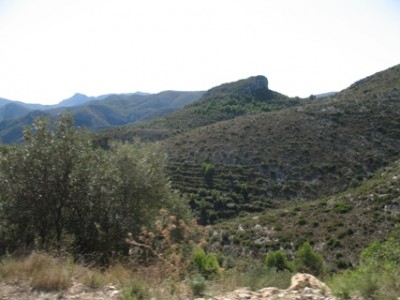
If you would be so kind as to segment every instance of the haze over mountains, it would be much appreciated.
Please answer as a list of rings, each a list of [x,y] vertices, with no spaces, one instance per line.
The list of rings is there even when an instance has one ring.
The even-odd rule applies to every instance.
[[[18,101],[13,101],[5,99],[0,99],[0,138],[3,143],[21,142],[23,127],[29,125],[35,117],[42,116],[53,118],[64,112],[70,112],[74,117],[75,125],[83,127],[91,131],[116,126],[130,124],[172,112],[197,99],[204,93],[200,91],[196,92],[165,91],[157,94],[151,94],[139,92],[128,94],[117,94],[103,95],[96,97],[89,97],[85,95],[77,93],[70,98],[66,99],[55,105],[28,104]]]

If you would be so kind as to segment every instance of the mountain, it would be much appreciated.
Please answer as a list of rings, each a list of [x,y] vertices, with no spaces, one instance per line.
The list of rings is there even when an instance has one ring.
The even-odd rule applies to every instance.
[[[4,120],[12,119],[23,115],[28,113],[31,110],[16,102],[13,101],[8,103],[1,106],[0,107],[0,122]]]
[[[100,144],[104,144],[109,139],[115,139],[130,140],[138,137],[145,140],[151,140],[164,139],[171,136],[200,127],[235,118],[244,115],[283,109],[284,108],[297,105],[302,102],[299,98],[290,98],[284,95],[269,89],[267,77],[262,76],[256,76],[245,79],[220,85],[209,90],[205,93],[196,101],[175,112],[153,120],[148,122],[143,122],[134,126],[127,126],[105,131],[96,136]]]
[[[11,102],[13,101],[11,100],[9,100],[4,98],[0,98],[0,106],[7,104]]]
[[[29,109],[30,106],[23,105],[19,102],[11,102],[8,104],[0,107],[0,138],[3,143],[21,142],[23,127],[31,125],[32,115],[35,116],[41,113],[51,118],[55,118],[64,112],[68,112],[72,114],[74,118],[76,126],[80,126],[92,131],[117,126],[126,125],[153,118],[175,111],[187,104],[197,100],[204,92],[193,92],[165,91],[157,94],[148,94],[139,92],[131,94],[119,94],[105,95],[97,97],[90,97],[80,94],[76,94],[72,97],[63,101],[59,104],[46,109]]]
[[[95,100],[97,98],[95,97],[89,97],[83,94],[77,93],[72,96],[72,97],[62,100],[57,106],[63,107],[67,107],[80,105],[91,100]],[[104,96],[107,97],[108,95]]]
[[[55,107],[67,107],[78,106],[86,103],[93,100],[102,100],[107,98],[113,95],[117,95],[121,97],[128,97],[132,95],[146,96],[151,94],[148,93],[138,92],[134,93],[124,94],[108,94],[97,96],[87,96],[83,94],[79,93],[75,93],[72,97],[65,99],[58,103]]]
[[[192,207],[203,215],[203,223],[214,222],[219,219],[235,215],[242,211],[259,211],[275,205],[283,200],[297,200],[313,199],[341,192],[347,188],[358,185],[371,176],[376,170],[393,162],[400,155],[400,65],[369,77],[352,85],[335,96],[284,109],[254,114],[248,114],[194,129],[177,134],[164,140],[163,144],[169,155],[170,163],[170,172],[174,186],[183,192],[191,194]],[[207,169],[212,169],[212,176],[207,174]]]
[[[45,111],[35,110],[37,111],[31,111],[24,115],[15,118],[3,120],[0,124],[0,132],[1,142],[5,144],[18,143],[22,142],[23,136],[23,128],[26,126],[31,126],[34,120],[40,117],[45,117],[50,118],[51,116]]]

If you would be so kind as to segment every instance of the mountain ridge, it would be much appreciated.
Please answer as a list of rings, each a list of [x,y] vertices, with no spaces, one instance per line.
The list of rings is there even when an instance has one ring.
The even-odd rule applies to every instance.
[[[290,98],[275,91],[269,90],[267,77],[259,75],[236,81],[219,85],[208,90],[196,101],[175,112],[153,120],[135,125],[113,129],[99,133],[96,137],[100,144],[105,144],[108,139],[115,139],[131,140],[137,138],[147,140],[164,139],[186,131],[205,126],[225,120],[232,119],[238,116],[266,111],[271,111],[297,105],[302,101],[300,98]]]
[[[44,110],[36,109],[28,110],[17,102],[11,102],[6,105],[0,106],[0,140],[5,143],[21,142],[23,127],[31,124],[32,115],[41,115],[56,119],[60,114],[68,112],[74,116],[76,126],[84,127],[90,131],[133,123],[152,118],[172,112],[197,99],[202,95],[202,91],[187,92],[173,91],[165,91],[157,94],[146,94],[141,92],[129,94],[114,94],[97,98],[92,98],[81,94],[77,94],[71,98],[65,100],[64,104],[68,105],[77,104],[77,105],[63,107],[59,106],[53,106]],[[10,104],[14,111],[13,118],[8,118],[5,116],[10,107],[6,106]]]

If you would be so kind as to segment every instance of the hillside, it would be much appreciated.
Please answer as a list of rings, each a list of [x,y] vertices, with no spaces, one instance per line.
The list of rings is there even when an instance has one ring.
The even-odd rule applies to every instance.
[[[170,156],[170,172],[174,186],[180,190],[191,195],[191,205],[199,214],[203,223],[214,222],[218,219],[235,216],[241,211],[257,211],[277,205],[277,200],[292,200],[315,199],[325,195],[331,195],[342,191],[349,187],[357,186],[379,168],[387,165],[398,157],[400,146],[400,65],[361,80],[333,97],[300,106],[276,111],[252,114],[188,131],[165,140],[164,145]]]
[[[267,77],[261,76],[255,76],[245,79],[220,85],[209,90],[201,97],[196,101],[175,112],[153,120],[148,122],[143,122],[134,126],[129,126],[117,128],[99,133],[96,137],[100,144],[105,144],[108,139],[130,140],[137,138],[154,141],[167,138],[186,131],[196,128],[235,118],[243,115],[278,110],[303,103],[299,98],[289,98],[279,93],[269,89]]]
[[[305,241],[311,242],[318,251],[323,255],[331,269],[344,269],[358,264],[358,258],[361,251],[373,241],[385,239],[396,226],[400,217],[400,161],[396,161],[388,166],[378,170],[371,179],[365,181],[359,186],[355,188],[350,188],[341,193],[321,198],[315,201],[291,202],[283,203],[280,208],[257,213],[248,214],[238,218],[223,222],[213,227],[214,231],[220,233],[211,237],[211,243],[214,251],[221,251],[225,253],[234,253],[238,255],[247,255],[251,252],[262,257],[270,250],[282,248],[291,253]]]

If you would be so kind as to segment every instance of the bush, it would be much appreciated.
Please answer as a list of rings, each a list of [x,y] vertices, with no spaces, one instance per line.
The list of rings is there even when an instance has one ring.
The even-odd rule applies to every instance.
[[[166,155],[158,143],[148,144],[137,142],[132,144],[112,143],[108,151],[93,148],[90,135],[73,127],[72,116],[64,115],[54,125],[45,119],[39,119],[34,122],[34,129],[27,128],[24,135],[25,143],[19,147],[11,146],[0,147],[0,229],[1,233],[0,252],[13,251],[19,248],[46,250],[71,248],[79,254],[94,254],[105,262],[111,253],[126,253],[128,249],[124,241],[127,233],[139,234],[141,227],[151,225],[157,212],[162,208],[166,208],[178,217],[189,213],[180,196],[172,190],[169,180],[165,173]]]
[[[343,214],[349,212],[351,209],[352,211],[352,206],[349,202],[345,201],[339,201],[341,202],[337,202],[334,206],[334,210],[336,213]]]
[[[123,287],[121,292],[122,300],[145,300],[150,299],[150,295],[149,288],[144,282],[140,281],[134,281],[129,284]]]
[[[199,274],[196,274],[191,278],[190,282],[190,286],[192,290],[195,295],[201,295],[204,293],[206,286],[206,280],[203,275]]]
[[[200,249],[194,252],[193,262],[195,266],[200,273],[206,277],[208,277],[214,275],[220,275],[221,271],[220,266],[217,259],[215,255],[211,253],[206,254],[204,250]]]
[[[400,230],[396,229],[386,241],[382,242],[375,241],[362,252],[360,259],[360,265],[354,271],[348,271],[339,274],[334,277],[331,283],[334,293],[339,296],[349,298],[354,294],[360,294],[366,299],[384,299],[397,300],[400,293],[400,283],[398,279],[400,276]]]
[[[272,269],[273,268],[277,270],[278,271],[289,270],[290,272],[291,268],[291,267],[286,255],[286,253],[282,250],[278,250],[276,251],[270,252],[266,257],[264,262],[268,269]]]
[[[139,236],[128,234],[126,241],[130,249],[131,258],[135,263],[152,265],[160,269],[164,275],[178,275],[192,264],[193,249],[203,243],[203,239],[205,232],[193,219],[186,220],[169,214],[168,210],[161,209],[152,227],[143,227]]]
[[[213,183],[213,177],[215,172],[215,168],[213,164],[211,163],[203,163],[202,167],[205,180],[208,186],[211,187]]]
[[[323,257],[314,250],[308,242],[305,242],[297,251],[295,254],[295,260],[294,262],[296,271],[300,272],[309,273],[316,276],[320,276],[325,274],[325,269]]]

